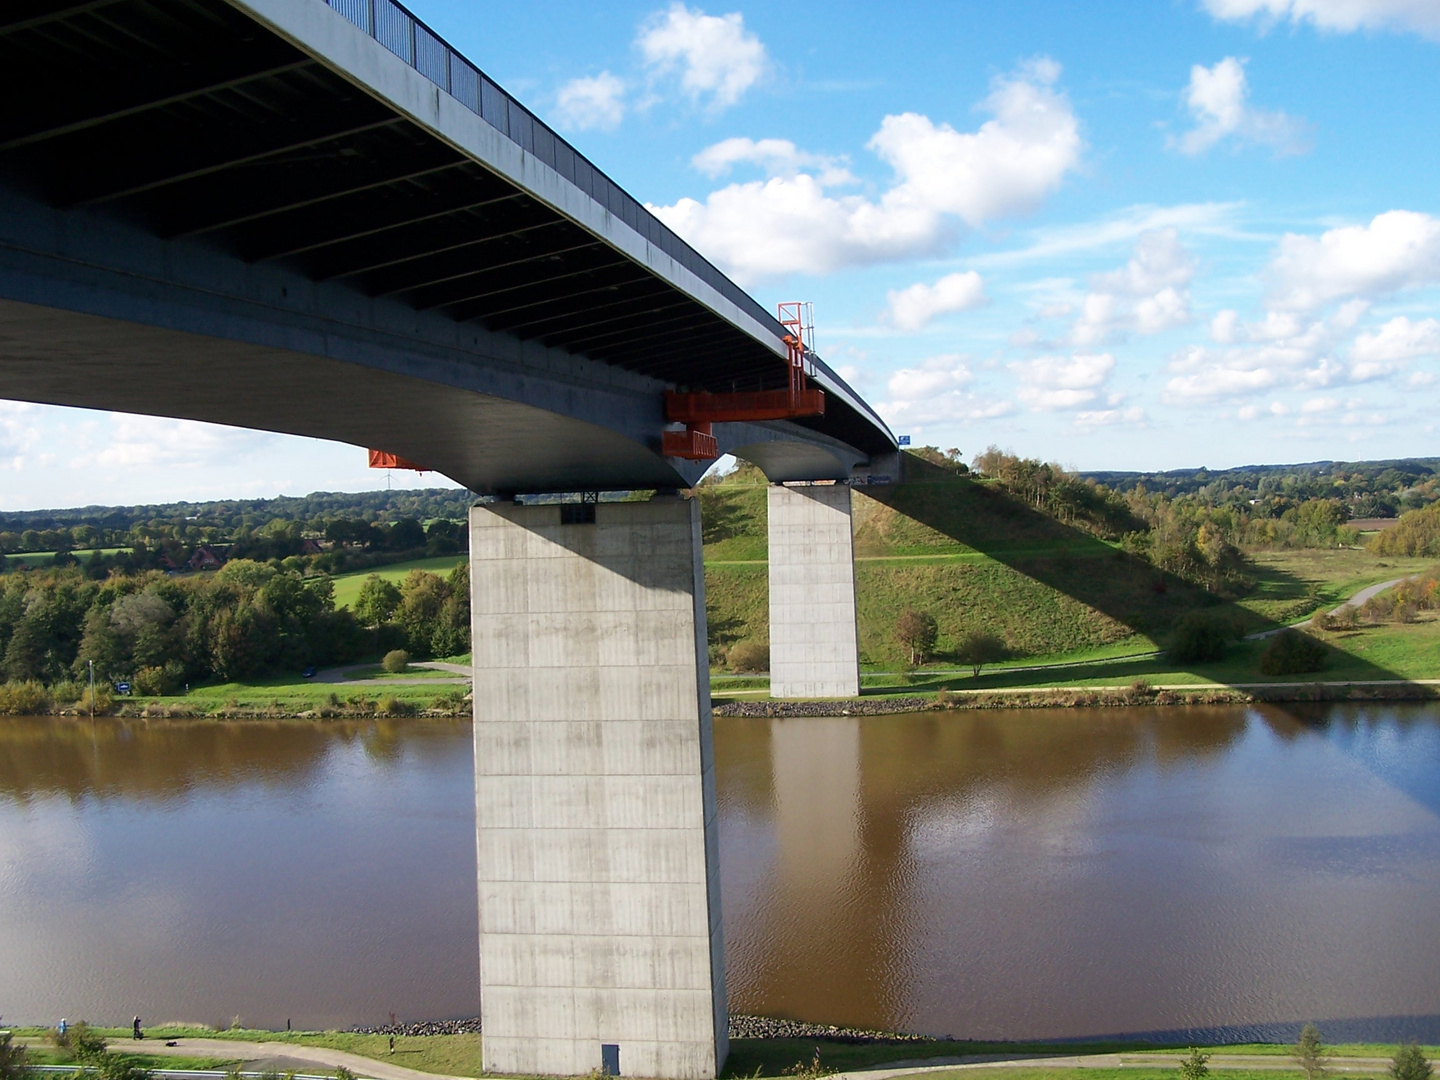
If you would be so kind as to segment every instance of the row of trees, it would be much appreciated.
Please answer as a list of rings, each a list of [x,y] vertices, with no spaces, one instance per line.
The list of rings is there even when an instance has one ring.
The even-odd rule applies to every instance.
[[[177,578],[158,573],[116,574],[96,583],[74,569],[21,572],[0,578],[0,671],[6,679],[54,684],[84,678],[92,662],[97,681],[131,680],[141,694],[168,694],[191,682],[242,680],[348,662],[389,648],[404,647],[419,656],[461,654],[469,649],[468,568],[463,564],[447,579],[419,571],[385,590],[388,609],[377,619],[373,605],[363,617],[334,605],[332,579],[249,560],[234,560],[214,574]]]

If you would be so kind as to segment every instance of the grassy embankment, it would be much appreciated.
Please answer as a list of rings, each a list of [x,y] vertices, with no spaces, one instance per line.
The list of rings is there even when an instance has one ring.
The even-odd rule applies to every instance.
[[[1042,1058],[1122,1052],[1130,1068],[1084,1069],[1086,1080],[1173,1080],[1178,1070],[1167,1062],[1150,1068],[1143,1064],[1148,1057],[1184,1051],[1185,1046],[1135,1042],[1051,1043],[1016,1043],[951,1040],[882,1044],[855,1044],[813,1039],[734,1039],[724,1075],[728,1077],[777,1076],[799,1064],[809,1065],[817,1049],[824,1069],[844,1071],[903,1061],[921,1063],[929,1059],[985,1056],[999,1058],[1037,1057],[1031,1065],[999,1069],[1005,1080],[1051,1080],[1076,1073],[1072,1067],[1047,1066]],[[394,1056],[389,1055],[388,1036],[338,1032],[277,1032],[238,1028],[221,1030],[192,1026],[165,1026],[146,1029],[151,1039],[196,1037],[276,1044],[276,1056],[282,1056],[284,1045],[324,1047],[397,1064],[423,1072],[470,1077],[481,1076],[479,1034],[397,1037]],[[144,1045],[131,1043],[128,1029],[97,1029],[111,1040],[111,1049],[152,1068],[228,1068],[239,1060],[130,1054]],[[1223,1066],[1223,1058],[1233,1056],[1289,1057],[1292,1048],[1278,1043],[1201,1047],[1213,1055],[1211,1066]],[[1398,1048],[1393,1044],[1354,1043],[1326,1047],[1330,1058],[1389,1059]],[[1299,1070],[1223,1068],[1227,1080],[1286,1080],[1303,1075]],[[35,1047],[31,1052],[35,1064],[67,1063],[71,1060],[53,1049]],[[16,1029],[17,1036],[44,1037],[44,1030]],[[320,1067],[307,1067],[306,1072],[325,1074],[333,1072]],[[1428,1057],[1435,1057],[1439,1047],[1423,1047]],[[950,1075],[941,1066],[930,1076]]]
[[[398,585],[411,572],[417,570],[427,571],[443,577],[447,575],[467,557],[463,553],[408,561],[340,575],[334,578],[334,600],[336,608],[352,606],[358,598],[365,579],[373,574]]]
[[[863,683],[867,691],[927,691],[1072,686],[1125,686],[1140,678],[1157,685],[1207,685],[1296,680],[1295,676],[1266,677],[1258,669],[1263,642],[1240,642],[1219,662],[1178,667],[1155,652],[1179,617],[1190,610],[1208,610],[1249,634],[1302,620],[1320,608],[1334,607],[1367,585],[1426,570],[1434,560],[1377,557],[1364,550],[1340,549],[1257,552],[1251,558],[1255,588],[1238,600],[1223,600],[1033,509],[991,484],[931,476],[924,481],[854,493],[857,600]],[[706,584],[716,693],[744,697],[763,692],[764,679],[734,677],[724,664],[727,649],[740,641],[768,642],[764,487],[739,482],[721,486],[707,504]],[[1320,635],[1331,649],[1324,671],[1300,681],[1440,678],[1440,623],[1429,613],[1413,624],[1371,626]],[[896,620],[908,606],[934,615],[940,628],[933,662],[911,671],[894,633]],[[991,633],[1008,643],[1012,659],[990,667],[977,679],[959,670],[952,654],[960,640],[969,633]],[[1074,665],[1054,670],[1034,670],[1048,664]]]

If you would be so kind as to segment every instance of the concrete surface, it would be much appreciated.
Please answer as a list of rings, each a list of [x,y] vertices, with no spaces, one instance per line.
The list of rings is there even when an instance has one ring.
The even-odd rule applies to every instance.
[[[850,487],[840,485],[770,486],[768,490],[770,669],[770,695],[779,698],[857,697],[860,690]]]
[[[602,1066],[602,1044],[618,1044],[622,1075],[714,1078],[727,1051],[715,795],[698,503],[676,497],[658,497],[647,503],[600,503],[591,524],[561,524],[562,506],[481,505],[471,509],[472,640],[477,692],[474,702],[483,1048],[487,1072],[582,1075]]]

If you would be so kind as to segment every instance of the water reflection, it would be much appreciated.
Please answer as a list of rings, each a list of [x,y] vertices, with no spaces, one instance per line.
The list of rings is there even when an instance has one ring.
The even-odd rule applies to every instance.
[[[731,1002],[736,1010],[981,1037],[1056,1037],[1205,1028],[1264,1035],[1309,1017],[1358,1022],[1385,1015],[1389,1029],[1436,1034],[1436,1021],[1393,1021],[1440,1013],[1440,982],[1433,945],[1440,922],[1440,830],[1435,808],[1440,785],[1440,726],[1435,709],[1348,710],[1333,717],[1221,708],[936,714],[876,719],[727,721],[717,728]]]
[[[999,711],[857,719],[723,720],[715,724],[727,969],[732,1009],[826,1021],[994,1038],[1075,1037],[1130,1032],[1202,1031],[1224,1037],[1293,1036],[1295,1021],[1316,1018],[1330,1038],[1440,1037],[1440,707],[1341,707]],[[151,1018],[317,1025],[477,1014],[472,747],[465,722],[251,723],[0,720],[0,1012],[15,1020]]]
[[[411,1017],[474,1015],[478,1008],[472,764],[468,724],[456,722],[259,723],[45,720],[0,721],[0,1011],[11,1017],[52,1022],[61,1015],[117,1021],[130,1015],[220,1023],[339,1025],[383,1020],[391,1010]]]

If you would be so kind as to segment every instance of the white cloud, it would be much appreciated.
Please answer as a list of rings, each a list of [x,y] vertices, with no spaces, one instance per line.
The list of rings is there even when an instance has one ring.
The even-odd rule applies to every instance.
[[[1345,368],[1329,354],[1342,327],[1335,321],[1318,320],[1305,326],[1288,314],[1271,312],[1263,322],[1229,326],[1230,339],[1241,342],[1218,350],[1193,345],[1172,358],[1168,368],[1176,374],[1166,384],[1163,397],[1174,405],[1204,404],[1279,386],[1324,387],[1344,380]]]
[[[1308,21],[1320,29],[1341,32],[1352,32],[1357,30],[1390,29],[1415,32],[1440,41],[1440,7],[1432,0],[1203,0],[1203,6],[1215,17],[1231,21],[1241,21],[1258,18],[1266,22],[1290,21],[1295,24]]]
[[[38,407],[28,403],[7,401],[0,401],[0,462],[16,472],[24,467],[27,452],[41,442],[41,432],[38,423]]]
[[[890,376],[886,388],[886,400],[876,405],[877,410],[893,426],[937,424],[958,421],[996,418],[1014,412],[1014,406],[1008,402],[981,398],[968,390],[974,378],[963,358],[957,355],[943,355],[928,359],[917,366],[896,371]]]
[[[797,270],[814,273],[935,253],[951,241],[955,219],[971,227],[1032,209],[1078,166],[1082,147],[1077,121],[1065,96],[1053,87],[1060,67],[1041,59],[995,81],[983,107],[995,115],[976,131],[963,133],[914,113],[886,116],[867,147],[894,170],[894,184],[877,199],[829,194],[834,178],[804,172],[725,187],[710,194],[703,203],[686,197],[671,206],[649,207],[666,224],[744,283]]]
[[[625,114],[624,95],[627,87],[623,80],[607,71],[602,71],[598,76],[574,78],[558,91],[555,111],[556,121],[563,128],[578,130],[596,129],[612,130],[619,125]]]
[[[1353,359],[1364,362],[1396,362],[1424,356],[1440,355],[1440,320],[1430,318],[1415,322],[1403,316],[1392,319],[1376,331],[1357,335],[1351,354]]]
[[[755,34],[747,32],[740,12],[714,17],[677,1],[668,10],[654,14],[642,24],[636,43],[646,64],[654,75],[679,74],[681,89],[694,101],[706,100],[709,108],[717,110],[733,105],[766,75],[771,62],[766,48]]]
[[[1232,136],[1239,141],[1271,146],[1277,154],[1299,153],[1306,149],[1304,122],[1280,112],[1255,109],[1248,104],[1249,89],[1242,61],[1229,56],[1209,68],[1197,64],[1192,66],[1190,81],[1182,96],[1196,124],[1194,128],[1171,143],[1183,153],[1194,156],[1203,153],[1221,141]]]
[[[1083,346],[1100,344],[1125,331],[1153,334],[1189,323],[1191,315],[1187,286],[1193,277],[1196,262],[1180,244],[1177,229],[1169,228],[1143,234],[1138,239],[1132,257],[1126,265],[1113,272],[1095,275],[1091,281],[1091,291],[1083,301],[1080,317],[1067,337],[1071,344]]]
[[[158,418],[112,413],[110,438],[96,453],[82,453],[70,462],[72,468],[86,468],[93,465],[106,469],[213,467],[227,464],[244,455],[253,453],[280,438],[274,434],[186,420]]]
[[[790,140],[774,138],[755,140],[745,137],[731,137],[706,148],[692,157],[691,165],[705,175],[716,177],[727,174],[737,165],[747,164],[761,167],[769,176],[790,175],[810,167],[818,167],[820,184],[827,186],[855,182],[839,159],[803,152]]]
[[[1044,356],[1030,361],[1010,363],[1009,367],[1021,382],[1018,398],[1033,410],[1040,411],[1075,409],[1094,402],[1099,395],[1099,389],[1109,377],[1115,366],[1115,358],[1107,353],[1098,354],[1077,352],[1069,356]]]
[[[1088,428],[1111,426],[1122,424],[1136,426],[1143,424],[1147,418],[1144,410],[1138,407],[1092,411],[1082,411],[1076,414],[1074,422],[1077,427]]]
[[[986,302],[983,280],[979,274],[973,271],[948,274],[931,285],[917,283],[901,290],[890,290],[887,294],[887,319],[898,328],[909,331],[919,330],[940,315],[971,309]]]
[[[1219,312],[1212,318],[1210,329],[1211,339],[1217,343],[1226,344],[1233,343],[1236,339],[1239,320],[1238,312],[1232,309],[1227,309]]]
[[[1233,221],[1242,203],[1206,203],[1161,207],[1146,205],[1133,206],[1096,221],[1046,228],[1029,245],[1005,251],[980,254],[970,260],[971,265],[980,268],[1013,266],[1053,260],[1058,257],[1130,244],[1146,233],[1177,227],[1190,233],[1243,241],[1272,239],[1241,231]]]
[[[1369,224],[1331,229],[1317,238],[1289,233],[1281,239],[1269,270],[1274,286],[1273,302],[1276,307],[1304,311],[1347,296],[1371,297],[1413,286],[1440,282],[1440,220],[1423,213],[1394,210],[1376,216]]]

